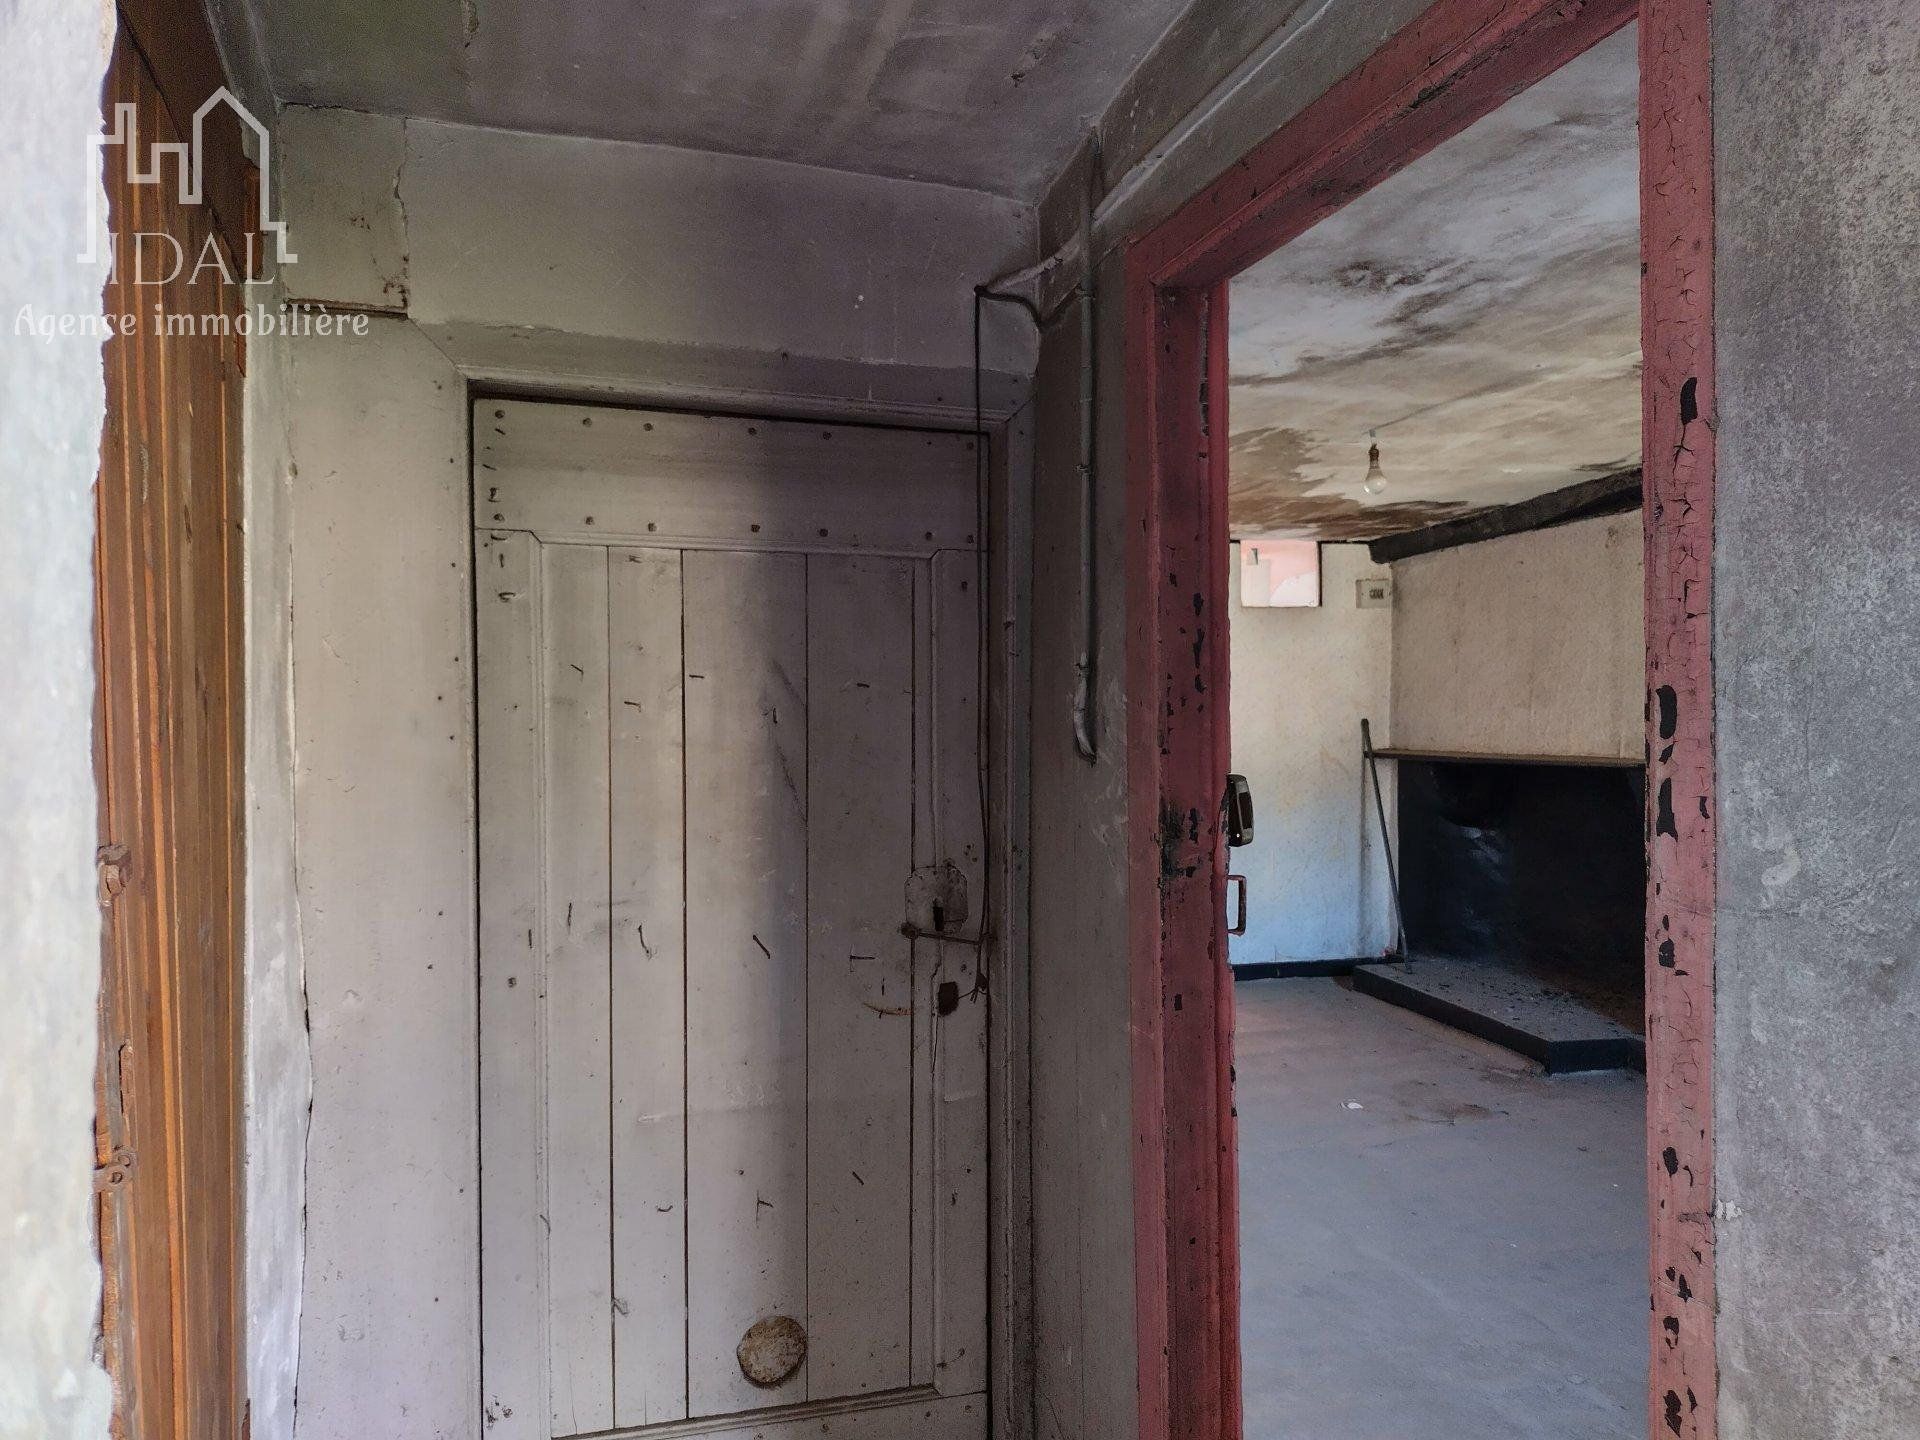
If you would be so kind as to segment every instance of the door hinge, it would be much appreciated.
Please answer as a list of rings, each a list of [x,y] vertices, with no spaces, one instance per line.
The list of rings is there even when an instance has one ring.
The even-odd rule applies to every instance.
[[[93,1175],[93,1189],[99,1193],[118,1190],[124,1187],[130,1179],[135,1157],[133,1149],[123,1146],[115,1149],[110,1160],[96,1168]]]

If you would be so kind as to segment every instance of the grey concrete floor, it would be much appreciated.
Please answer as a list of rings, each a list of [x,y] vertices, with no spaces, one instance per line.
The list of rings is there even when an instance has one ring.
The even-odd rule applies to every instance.
[[[1523,1058],[1324,979],[1283,979],[1237,984],[1237,1106],[1239,1115],[1243,1363],[1247,1440],[1627,1440],[1644,1435],[1648,1316],[1643,1178],[1644,1081],[1622,1073],[1546,1077]]]

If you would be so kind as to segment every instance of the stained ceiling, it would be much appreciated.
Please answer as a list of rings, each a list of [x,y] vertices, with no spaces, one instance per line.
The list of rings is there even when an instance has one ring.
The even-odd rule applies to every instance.
[[[557,0],[250,0],[262,34],[276,98],[284,102],[345,107],[507,128],[648,142],[948,184],[1034,201],[1063,166],[1089,124],[1184,6],[1182,0]]]
[[[1230,292],[1231,521],[1236,534],[1368,538],[1539,494],[1640,463],[1636,38],[1631,27],[1557,72],[1238,277]],[[1376,496],[1363,492],[1370,442],[1379,444],[1386,488]]]

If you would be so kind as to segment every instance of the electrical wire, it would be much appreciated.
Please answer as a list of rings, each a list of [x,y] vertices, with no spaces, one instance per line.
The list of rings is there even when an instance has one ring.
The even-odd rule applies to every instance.
[[[1075,290],[1044,312],[1028,297],[980,285],[975,287],[972,312],[972,391],[976,481],[976,620],[978,640],[976,659],[978,798],[983,847],[992,849],[987,819],[990,795],[988,758],[991,733],[989,702],[991,601],[993,541],[990,489],[990,438],[985,417],[983,342],[983,307],[986,302],[1010,303],[1022,309],[1042,332],[1058,320],[1081,294]],[[984,863],[977,935],[984,943],[991,913],[993,865]],[[976,975],[976,989],[984,984],[984,973]]]
[[[1080,232],[1083,269],[1080,283],[1045,311],[1030,297],[1000,287],[1015,277],[976,286],[974,313],[977,424],[982,300],[992,300],[1017,305],[1027,314],[1043,337],[1048,325],[1077,301],[1080,309],[1079,481],[1080,513],[1081,648],[1075,662],[1076,686],[1072,707],[1074,750],[1088,764],[1098,764],[1100,750],[1099,697],[1099,623],[1097,517],[1097,341],[1096,332],[1097,283],[1094,259],[1094,217],[1097,206],[1096,190],[1104,169],[1104,150],[1097,127],[1087,136],[1084,202]],[[1039,280],[1061,260],[1059,254],[1016,274],[1024,280]]]

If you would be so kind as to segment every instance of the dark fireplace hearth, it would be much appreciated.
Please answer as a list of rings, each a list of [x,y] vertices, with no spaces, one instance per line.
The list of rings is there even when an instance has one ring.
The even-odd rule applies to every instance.
[[[1396,1000],[1535,1055],[1554,1069],[1631,1063],[1643,1031],[1644,771],[1640,766],[1414,758],[1398,755],[1398,857],[1409,967],[1377,967],[1366,988]]]

